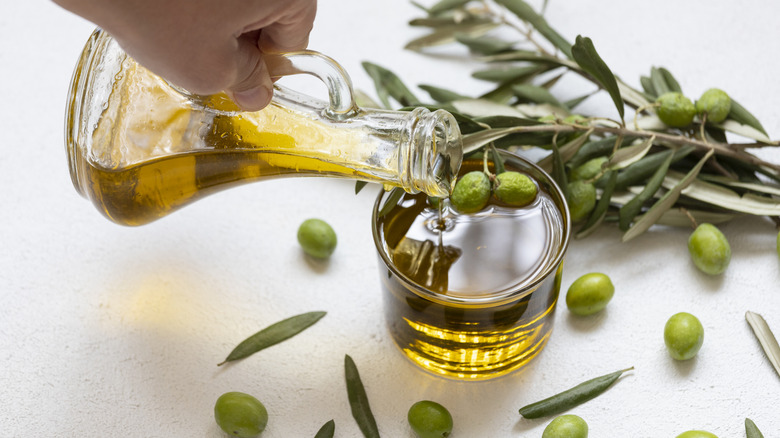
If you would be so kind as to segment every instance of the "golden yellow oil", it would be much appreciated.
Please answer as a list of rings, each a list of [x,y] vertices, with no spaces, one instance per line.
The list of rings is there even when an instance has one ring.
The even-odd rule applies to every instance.
[[[293,175],[338,176],[373,181],[383,180],[380,175],[364,172],[359,165],[373,146],[359,129],[339,129],[292,110],[273,104],[260,112],[222,115],[187,106],[183,97],[160,79],[128,59],[113,86],[113,95],[96,124],[89,150],[71,151],[71,165],[78,176],[78,188],[109,219],[124,225],[141,225],[159,218],[204,196],[226,188],[263,179]]]
[[[386,215],[379,219],[379,232],[396,272],[388,268],[381,276],[385,300],[385,315],[392,337],[407,357],[425,369],[439,375],[460,380],[483,380],[506,374],[525,365],[541,351],[550,334],[560,286],[562,263],[554,264],[554,260],[565,240],[563,218],[560,207],[546,191],[540,190],[537,200],[527,207],[517,208],[500,205],[495,200],[482,212],[470,215],[459,215],[445,205],[442,218],[424,195],[407,195]],[[481,160],[465,161],[461,173],[482,168]]]

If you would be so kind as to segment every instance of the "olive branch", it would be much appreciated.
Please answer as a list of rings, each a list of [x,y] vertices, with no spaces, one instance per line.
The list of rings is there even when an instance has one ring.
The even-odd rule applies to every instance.
[[[403,108],[422,106],[448,110],[457,118],[463,137],[465,154],[481,153],[487,146],[517,151],[536,149],[552,152],[537,163],[551,174],[566,194],[570,176],[587,163],[599,162],[598,170],[584,182],[597,189],[597,199],[584,207],[588,214],[578,225],[577,237],[585,237],[605,222],[618,222],[624,241],[634,238],[656,224],[687,226],[701,222],[720,223],[745,215],[767,216],[780,225],[780,164],[768,162],[751,153],[751,149],[777,146],[779,142],[771,140],[758,119],[731,96],[731,106],[726,119],[714,124],[705,113],[699,114],[685,127],[671,127],[659,118],[657,98],[667,93],[683,93],[679,83],[668,69],[653,66],[647,75],[639,78],[640,89],[630,86],[611,71],[589,38],[579,35],[572,45],[524,0],[442,0],[429,7],[415,3],[425,15],[410,21],[409,25],[429,29],[426,34],[409,42],[405,48],[425,53],[435,46],[458,44],[467,48],[470,58],[486,63],[487,68],[472,73],[472,77],[495,84],[490,90],[476,97],[430,85],[418,85],[431,97],[428,102],[419,99],[393,72],[367,61],[363,66],[374,81],[381,106],[363,95],[362,105],[391,108],[391,98]],[[550,89],[566,74],[575,74],[598,87],[568,101],[560,101]],[[620,118],[577,114],[575,108],[596,93],[608,93]],[[738,143],[729,141],[727,133],[745,140]],[[506,38],[508,32],[518,36],[519,40]],[[627,123],[626,108],[634,114]],[[568,199],[570,205],[580,200]]]

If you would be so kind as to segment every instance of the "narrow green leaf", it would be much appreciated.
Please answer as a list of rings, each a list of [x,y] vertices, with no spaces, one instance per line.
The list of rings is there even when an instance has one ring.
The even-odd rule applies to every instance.
[[[476,151],[482,147],[494,141],[513,133],[520,132],[523,127],[518,127],[514,128],[508,128],[488,129],[463,136],[462,140],[463,146],[463,154],[466,155]]]
[[[711,182],[736,188],[744,189],[756,192],[779,196],[780,196],[780,187],[774,186],[759,182],[760,183],[750,183],[738,181],[730,178],[718,175],[705,175],[701,176],[702,180]]]
[[[685,214],[679,209],[671,209],[667,211],[660,217],[656,223],[660,225],[664,225],[680,227],[691,227],[691,217],[693,217],[697,224],[706,222],[714,225],[730,221],[738,217],[738,214],[698,210],[687,208]]]
[[[651,136],[636,144],[618,149],[615,152],[604,165],[604,168],[615,170],[622,169],[640,160],[645,156],[652,146],[656,136]]]
[[[388,97],[392,97],[403,106],[414,106],[420,103],[419,99],[411,92],[395,73],[378,65],[365,61],[361,64],[365,70],[373,80],[379,97],[382,103],[386,108],[390,108]]]
[[[778,141],[773,141],[763,132],[758,130],[752,126],[738,122],[733,119],[728,119],[716,125],[719,128],[747,138],[753,139],[763,143],[777,145]]]
[[[535,403],[522,407],[519,411],[524,418],[533,419],[556,415],[588,401],[596,397],[604,392],[624,373],[634,368],[632,367],[627,369],[618,371],[586,381],[574,387],[555,395]]]
[[[362,90],[356,89],[354,92],[355,101],[358,106],[362,108],[375,108],[380,109],[384,107],[375,101]]]
[[[473,117],[505,116],[522,118],[526,115],[514,107],[498,103],[483,99],[464,99],[451,102],[454,108],[461,113]]]
[[[576,234],[576,238],[583,238],[591,234],[598,227],[605,217],[610,205],[617,179],[617,171],[607,171],[605,175],[607,182],[601,196],[589,218]]]
[[[577,36],[575,44],[572,46],[571,51],[573,58],[581,68],[594,78],[608,93],[611,97],[622,120],[624,116],[624,105],[616,79],[614,75],[596,51],[591,39],[587,37]]]
[[[623,99],[630,105],[632,105],[637,108],[646,106],[650,104],[654,99],[650,99],[642,93],[629,86],[619,79],[619,78],[615,78],[617,83],[618,89]]]
[[[378,217],[383,217],[393,209],[404,194],[404,190],[398,187],[393,188],[382,207],[378,213]]]
[[[763,434],[760,431],[752,420],[748,418],[745,419],[746,438],[764,438]]]
[[[618,136],[611,136],[601,139],[590,141],[581,147],[576,154],[568,163],[573,168],[578,166],[593,158],[606,156],[621,145],[615,145],[619,138]],[[633,141],[635,138],[623,138],[622,141],[629,142]]]
[[[261,350],[277,344],[296,335],[317,322],[327,313],[323,311],[316,311],[302,314],[277,322],[256,333],[237,345],[224,361],[218,364],[218,366],[228,362],[245,358]]]
[[[780,375],[780,345],[763,317],[759,314],[749,311],[747,311],[745,316],[747,321],[754,333],[766,355],[776,372]]]
[[[671,91],[669,86],[666,81],[664,76],[658,68],[652,66],[650,75],[650,79],[653,85],[655,91],[658,96],[662,95]]]
[[[707,160],[713,155],[714,151],[710,149],[699,162],[689,171],[687,175],[670,190],[666,193],[622,235],[622,241],[625,242],[630,240],[645,232],[648,229],[668,210],[673,206],[678,199],[682,191],[690,185],[696,177]]]
[[[333,438],[335,433],[335,424],[334,420],[330,420],[323,425],[316,434],[314,438]]]
[[[725,187],[705,182],[697,179],[690,184],[689,187],[684,190],[683,195],[711,205],[715,205],[729,210],[739,212],[762,216],[780,216],[780,199],[755,195],[748,193],[741,196],[737,193]],[[673,187],[682,179],[683,175],[678,172],[673,171],[669,171],[663,183],[664,187]]]
[[[548,24],[546,20],[524,1],[520,0],[496,0],[496,3],[505,7],[519,18],[532,26],[554,46],[567,56],[568,58],[572,58],[572,49],[571,44]]]
[[[731,109],[727,117],[741,124],[750,126],[767,136],[769,136],[756,117],[751,114],[748,110],[732,98],[731,103]]]
[[[644,203],[651,199],[661,186],[671,163],[673,158],[673,154],[669,154],[666,160],[656,170],[651,178],[647,183],[640,193],[635,196],[631,201],[621,207],[619,211],[619,226],[622,231],[628,230],[629,226],[635,217],[641,210]]]
[[[449,26],[442,26],[437,28],[432,32],[428,34],[410,41],[404,48],[417,51],[427,47],[435,46],[452,43],[456,41],[456,35],[461,34],[469,35],[473,36],[482,35],[497,27],[500,24],[487,21],[476,21],[472,22],[465,22],[459,23]]]
[[[562,146],[558,148],[558,156],[564,165],[567,163],[588,140],[594,129],[591,129],[583,134],[576,137]],[[538,162],[537,165],[548,172],[554,170],[554,166],[555,155],[551,154]]]
[[[367,395],[364,387],[360,378],[358,370],[353,360],[349,355],[345,355],[345,377],[348,395],[352,414],[365,438],[379,438],[378,428],[374,417],[371,411]]]
[[[488,55],[499,53],[509,50],[513,47],[514,43],[497,38],[485,36],[474,36],[466,34],[456,34],[455,37],[458,42],[466,46],[473,52]]]
[[[471,0],[442,0],[430,7],[427,10],[430,15],[436,15],[459,8],[463,6]]]
[[[365,181],[356,181],[355,186],[355,194],[357,195],[368,183]]]
[[[443,103],[461,99],[468,98],[467,97],[450,90],[430,85],[419,85],[418,87],[423,90],[427,92],[435,101]]]
[[[678,82],[671,73],[667,69],[663,67],[659,67],[658,70],[662,76],[664,80],[667,87],[670,91],[682,93],[682,89]]]
[[[675,150],[671,149],[647,155],[642,159],[622,170],[619,174],[616,189],[622,190],[629,186],[641,183],[652,175],[665,160],[672,155],[672,163],[677,162],[696,149],[692,146],[686,146]]]
[[[504,160],[501,156],[493,143],[491,143],[490,146],[491,158],[494,164],[495,170],[495,174],[497,175],[505,172]]]
[[[553,179],[558,185],[566,199],[570,199],[570,194],[568,186],[568,178],[566,173],[564,161],[562,160],[560,150],[554,140],[551,145],[552,149],[552,161],[551,165],[552,169],[550,173]]]
[[[652,81],[650,77],[644,76],[640,76],[640,83],[645,93],[649,95],[654,98],[654,99],[658,97],[658,93],[656,91]]]
[[[512,89],[517,96],[522,100],[529,101],[535,103],[542,104],[546,103],[552,105],[563,108],[568,111],[561,102],[550,93],[550,91],[544,88],[530,84],[520,84],[512,86]]]
[[[477,71],[471,74],[473,78],[493,82],[505,83],[506,82],[517,82],[526,80],[550,68],[550,66],[537,64],[517,67],[500,67]]]
[[[571,99],[568,100],[564,102],[563,103],[566,108],[573,109],[575,108],[583,102],[593,95],[593,93],[587,93],[587,94]]]

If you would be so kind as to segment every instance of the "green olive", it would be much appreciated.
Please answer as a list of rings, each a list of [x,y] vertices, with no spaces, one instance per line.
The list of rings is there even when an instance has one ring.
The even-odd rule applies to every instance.
[[[488,177],[483,171],[471,171],[459,178],[450,197],[451,204],[459,213],[473,213],[482,210],[487,204],[491,195],[491,185]]]
[[[580,416],[568,414],[559,416],[552,420],[543,431],[542,438],[588,438],[588,425]]]
[[[704,337],[704,330],[702,324],[694,315],[684,312],[680,312],[669,318],[664,327],[664,342],[671,357],[677,360],[687,360],[693,358],[698,352],[702,346]]]
[[[717,436],[709,432],[700,430],[691,430],[682,433],[675,438],[718,438]]]
[[[604,309],[612,298],[614,294],[614,286],[609,277],[602,273],[590,273],[582,276],[575,280],[568,289],[566,296],[566,303],[569,310],[576,315],[590,315],[598,312]]]
[[[569,176],[570,181],[580,180],[584,181],[588,181],[595,178],[602,173],[602,165],[609,159],[606,157],[598,157],[589,160],[570,171]]]
[[[517,172],[509,171],[498,174],[496,178],[497,184],[495,191],[496,197],[501,201],[509,205],[516,207],[520,207],[525,206],[533,202],[537,195],[538,189],[535,183],[527,175]]]
[[[718,275],[724,272],[729,264],[731,257],[731,251],[730,246],[726,238],[718,228],[708,223],[704,223],[699,225],[689,238],[688,243],[689,252],[694,263],[701,271],[711,275]]]
[[[253,438],[259,436],[266,426],[268,421],[268,413],[262,403],[253,396],[239,392],[228,392],[219,397],[215,405],[214,412],[216,421],[222,430],[232,436],[243,438]]]
[[[583,181],[573,181],[567,184],[569,195],[567,201],[570,212],[572,222],[577,222],[587,217],[594,208],[596,203],[596,191],[594,185]]]
[[[297,239],[305,253],[317,258],[328,258],[334,251],[337,245],[337,237],[335,232],[331,226],[325,221],[318,219],[306,219],[299,227],[297,234]]]
[[[449,436],[453,427],[453,420],[451,415],[445,407],[435,402],[426,400],[414,403],[410,408],[407,416],[409,424],[419,438],[445,438]]]
[[[696,113],[696,108],[690,99],[678,92],[668,92],[658,97],[656,101],[659,105],[657,113],[662,122],[669,126],[682,128],[691,124]]]
[[[699,114],[707,114],[707,120],[716,123],[721,122],[727,118],[731,108],[731,100],[727,93],[722,90],[715,88],[711,88],[704,92],[700,98],[696,103],[696,109]]]

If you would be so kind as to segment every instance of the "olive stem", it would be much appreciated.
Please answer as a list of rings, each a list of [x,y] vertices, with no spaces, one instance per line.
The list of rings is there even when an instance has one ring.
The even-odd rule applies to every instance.
[[[742,150],[733,150],[726,144],[717,142],[707,143],[699,140],[678,135],[669,134],[662,132],[631,129],[620,127],[615,128],[603,126],[588,126],[587,129],[592,129],[594,133],[618,135],[633,137],[648,138],[655,135],[658,141],[679,145],[690,145],[704,151],[713,150],[715,154],[742,160],[750,164],[766,167],[780,173],[780,164],[776,164],[765,161]],[[514,132],[520,133],[539,132],[552,132],[556,134],[580,131],[586,131],[585,126],[556,124],[542,124],[544,125],[522,126],[518,127]]]

